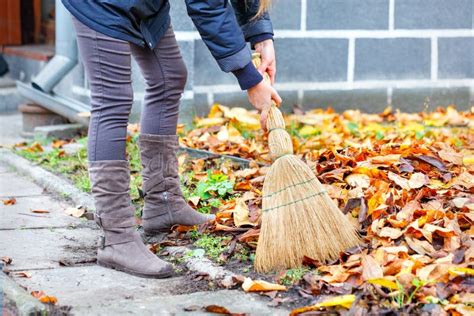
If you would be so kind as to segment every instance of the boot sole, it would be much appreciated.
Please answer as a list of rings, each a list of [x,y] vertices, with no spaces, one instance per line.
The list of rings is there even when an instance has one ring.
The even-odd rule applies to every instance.
[[[164,273],[149,275],[151,274],[144,274],[133,271],[130,270],[124,267],[112,265],[107,263],[102,262],[98,260],[97,259],[97,264],[100,266],[111,269],[127,273],[128,274],[133,275],[138,277],[154,279],[159,279],[171,277],[173,275],[173,271],[169,272],[164,272]]]

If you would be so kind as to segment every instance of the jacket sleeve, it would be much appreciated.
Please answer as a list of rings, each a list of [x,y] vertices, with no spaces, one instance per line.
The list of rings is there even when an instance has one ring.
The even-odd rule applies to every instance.
[[[269,13],[265,12],[260,16],[256,18],[259,7],[260,0],[231,0],[232,5],[236,13],[237,20],[243,32],[246,41],[250,42],[252,47],[258,42],[268,39],[273,39],[273,28]]]
[[[260,82],[263,78],[251,63],[251,52],[247,45],[242,31],[238,24],[234,10],[227,0],[186,0],[187,9],[188,13],[201,36],[201,37],[220,67],[225,72],[232,72],[237,78],[242,89],[247,89],[254,86]]]

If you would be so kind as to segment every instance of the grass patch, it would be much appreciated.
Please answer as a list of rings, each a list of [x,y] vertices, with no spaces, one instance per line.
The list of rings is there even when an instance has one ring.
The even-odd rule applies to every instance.
[[[216,236],[205,234],[200,234],[196,233],[194,237],[198,239],[194,243],[195,246],[204,250],[206,255],[213,260],[219,262],[219,258],[223,252],[227,251],[227,244],[231,238],[229,237]]]

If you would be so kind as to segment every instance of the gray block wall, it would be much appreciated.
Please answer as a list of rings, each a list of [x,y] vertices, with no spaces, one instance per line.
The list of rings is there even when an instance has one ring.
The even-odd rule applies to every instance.
[[[275,0],[271,14],[274,23],[278,70],[276,87],[284,99],[284,110],[290,110],[295,103],[308,108],[333,106],[338,112],[348,108],[359,108],[371,112],[381,111],[389,104],[406,111],[416,111],[454,104],[463,110],[474,106],[474,0]],[[200,38],[186,12],[184,0],[172,0],[172,23],[189,72],[189,77],[182,103],[182,120],[187,121],[194,115],[204,115],[213,102],[239,106],[249,106],[245,93],[240,90],[234,77],[221,71]],[[89,92],[79,66],[72,78],[65,81],[60,90],[86,100]],[[144,83],[135,64],[134,82],[136,102],[135,112],[138,112],[144,93]]]

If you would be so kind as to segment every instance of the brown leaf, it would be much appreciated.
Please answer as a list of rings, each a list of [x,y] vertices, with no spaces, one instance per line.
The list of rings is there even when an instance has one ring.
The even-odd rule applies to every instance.
[[[36,209],[35,210],[31,210],[32,213],[40,213],[38,214],[50,213],[48,210]]]
[[[462,165],[463,163],[463,154],[459,153],[456,152],[451,150],[444,149],[439,151],[438,150],[438,154],[442,160],[447,161],[456,165]]]
[[[1,261],[5,263],[7,265],[11,264],[13,260],[12,259],[12,258],[6,256],[2,256],[1,259]]]
[[[429,165],[433,166],[439,170],[445,172],[449,171],[446,168],[446,167],[443,162],[436,158],[431,156],[424,155],[421,155],[417,156],[412,156],[409,158],[421,161],[429,164]]]
[[[16,204],[17,200],[16,202],[16,198],[12,197],[5,200],[2,200],[3,204],[6,205],[12,205]]]
[[[31,273],[22,271],[23,272],[15,272],[15,276],[23,278],[30,278],[32,277]]]
[[[232,314],[227,308],[217,305],[209,305],[203,308],[207,312],[217,314],[227,315],[231,315]]]
[[[363,266],[362,275],[362,279],[366,281],[372,279],[384,278],[383,277],[383,271],[379,263],[370,255],[364,255],[362,258],[362,268]]]

